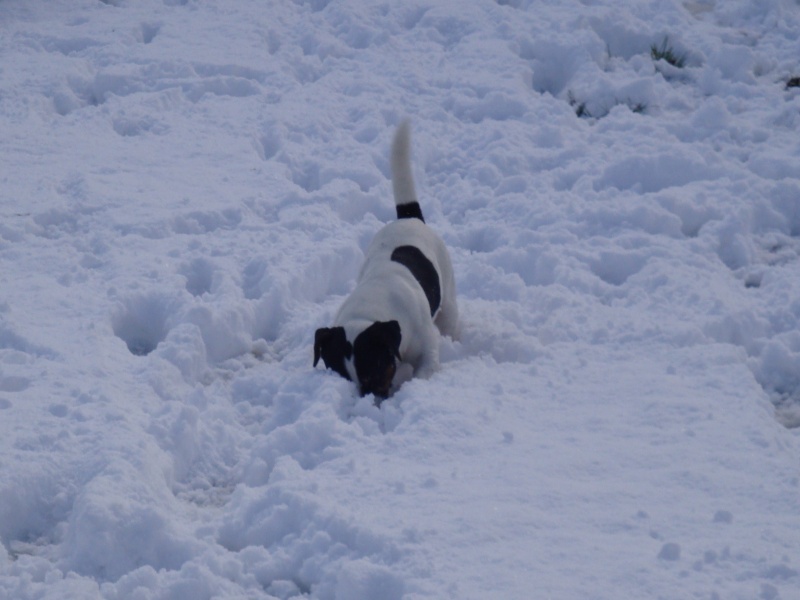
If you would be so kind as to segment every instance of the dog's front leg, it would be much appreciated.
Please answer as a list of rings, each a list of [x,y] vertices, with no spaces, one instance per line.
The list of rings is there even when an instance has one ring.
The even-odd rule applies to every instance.
[[[439,336],[434,328],[432,333],[427,337],[429,338],[420,357],[416,362],[413,376],[426,379],[430,378],[439,368]]]
[[[413,378],[414,368],[411,364],[405,362],[401,362],[397,365],[397,369],[392,384],[392,394],[396,391],[405,383],[409,381]]]

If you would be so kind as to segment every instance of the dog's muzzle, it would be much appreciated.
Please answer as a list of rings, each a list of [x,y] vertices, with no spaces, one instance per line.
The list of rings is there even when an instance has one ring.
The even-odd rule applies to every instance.
[[[396,365],[393,361],[385,370],[375,375],[359,381],[360,394],[362,397],[372,393],[377,399],[384,400],[389,396],[392,383],[394,377],[397,369]]]

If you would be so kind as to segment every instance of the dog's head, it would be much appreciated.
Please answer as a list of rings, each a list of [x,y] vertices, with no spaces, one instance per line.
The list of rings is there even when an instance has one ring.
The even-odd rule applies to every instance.
[[[371,393],[380,398],[387,398],[396,371],[401,338],[401,330],[398,322],[393,320],[386,322],[375,322],[358,334],[352,344],[348,341],[343,327],[321,328],[316,331],[314,350],[314,367],[321,357],[327,367],[349,380],[353,379],[347,367],[351,358],[361,396]]]

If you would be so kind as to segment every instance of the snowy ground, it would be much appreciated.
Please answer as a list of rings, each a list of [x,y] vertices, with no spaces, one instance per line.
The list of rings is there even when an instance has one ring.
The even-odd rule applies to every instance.
[[[0,598],[505,599],[800,599],[800,88],[786,84],[800,75],[800,8],[795,0],[534,1],[202,0],[1,0],[0,22]],[[425,215],[452,249],[464,330],[459,341],[442,339],[442,368],[432,379],[409,382],[379,409],[333,373],[311,368],[313,331],[326,324],[351,288],[370,237],[393,216],[387,150],[397,123],[412,118],[415,173]],[[680,68],[650,55],[665,42],[686,63]]]

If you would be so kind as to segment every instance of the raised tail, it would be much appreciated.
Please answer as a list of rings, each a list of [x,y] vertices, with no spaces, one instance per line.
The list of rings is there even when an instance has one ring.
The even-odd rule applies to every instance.
[[[424,222],[422,212],[416,196],[415,188],[410,159],[410,126],[407,120],[401,123],[395,134],[391,150],[392,185],[398,219],[409,218],[417,218]]]

